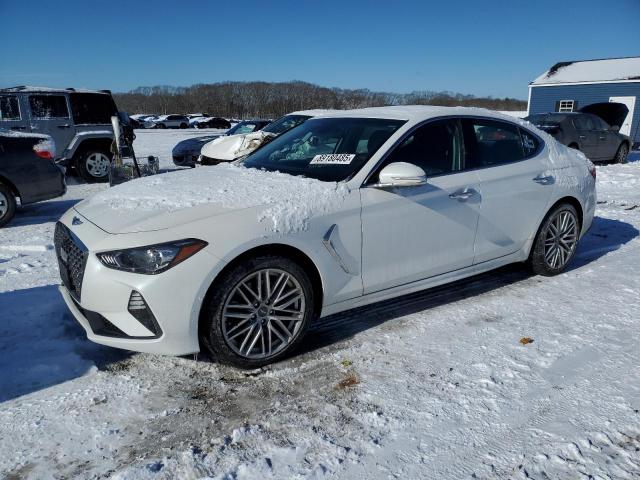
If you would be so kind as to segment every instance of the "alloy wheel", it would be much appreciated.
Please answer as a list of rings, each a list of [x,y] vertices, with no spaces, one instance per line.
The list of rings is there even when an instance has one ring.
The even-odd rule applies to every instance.
[[[4,193],[0,191],[0,218],[4,217],[8,211],[9,207],[9,203],[7,198],[4,194]]]
[[[110,162],[109,158],[103,153],[99,152],[94,152],[87,156],[85,160],[86,167],[87,171],[90,175],[94,177],[99,178],[105,177],[108,173]]]
[[[561,210],[553,217],[549,223],[545,237],[544,248],[544,258],[547,265],[553,269],[559,269],[565,266],[573,254],[577,244],[578,238],[578,220],[572,212],[565,210]]]
[[[620,146],[616,155],[616,159],[615,160],[616,162],[621,164],[626,162],[627,157],[628,153],[628,147],[624,144]]]
[[[245,358],[260,359],[273,356],[289,346],[297,337],[300,332],[305,313],[305,294],[299,281],[291,274],[279,269],[267,268],[251,273],[238,282],[226,299],[222,313],[222,330],[225,342],[235,353]]]

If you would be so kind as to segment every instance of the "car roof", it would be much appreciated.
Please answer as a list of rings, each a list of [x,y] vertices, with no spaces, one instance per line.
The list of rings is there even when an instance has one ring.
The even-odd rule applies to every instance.
[[[362,118],[372,118],[404,120],[413,123],[436,117],[457,115],[462,116],[478,116],[489,117],[518,123],[518,119],[514,117],[495,111],[482,108],[472,107],[452,107],[421,105],[406,105],[402,106],[371,107],[358,109],[346,110],[329,110],[324,113],[314,115],[315,117],[328,118],[347,118],[351,117]]]
[[[27,86],[17,86],[15,87],[9,87],[0,89],[0,93],[86,93],[107,94],[111,94],[111,90],[93,90],[78,88],[53,88],[49,87]]]

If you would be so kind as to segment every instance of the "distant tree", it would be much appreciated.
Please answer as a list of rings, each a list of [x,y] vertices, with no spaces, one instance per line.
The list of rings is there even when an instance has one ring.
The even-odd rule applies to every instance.
[[[211,84],[197,84],[190,87],[157,86],[147,87],[139,87],[127,93],[115,93],[114,97],[120,109],[131,113],[150,113],[157,114],[180,113],[206,113],[217,116],[242,119],[249,118],[276,118],[292,111],[318,108],[335,109],[348,109],[392,105],[409,105],[472,106],[500,110],[526,110],[526,101],[510,98],[479,97],[452,92],[416,91],[406,94],[371,91],[367,89],[350,89],[328,88],[301,81],[281,82],[242,82],[228,81]]]

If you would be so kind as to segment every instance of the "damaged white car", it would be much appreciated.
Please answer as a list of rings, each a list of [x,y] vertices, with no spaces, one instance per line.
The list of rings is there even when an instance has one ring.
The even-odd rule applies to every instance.
[[[575,254],[578,242],[591,225],[595,208],[595,167],[579,152],[573,151],[527,123],[488,110],[419,106],[333,111],[309,120],[272,140],[239,163],[140,178],[92,196],[69,210],[55,227],[55,243],[64,300],[91,340],[106,345],[144,352],[180,355],[207,350],[220,361],[243,367],[259,367],[289,355],[316,318],[472,276],[513,262],[527,262],[535,273],[554,276],[565,269]]]
[[[224,162],[230,162],[247,155],[252,152],[265,143],[301,124],[310,118],[327,113],[331,112],[331,110],[308,110],[306,111],[293,112],[278,119],[268,125],[260,131],[243,134],[231,135],[224,137],[220,137],[204,145],[201,150],[201,155],[198,162],[202,165],[215,165]]]

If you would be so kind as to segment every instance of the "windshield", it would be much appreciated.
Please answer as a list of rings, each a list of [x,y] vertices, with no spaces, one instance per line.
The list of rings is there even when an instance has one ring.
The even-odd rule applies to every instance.
[[[287,115],[280,118],[271,123],[264,128],[263,131],[274,134],[279,135],[301,124],[311,117],[306,115]]]
[[[227,131],[227,135],[242,134],[250,133],[258,129],[258,124],[254,122],[240,122],[232,128]]]
[[[323,119],[312,119],[276,138],[247,157],[243,162],[246,167],[275,171],[327,181],[341,181],[350,177],[360,169],[393,133],[397,131],[405,122],[400,120],[360,118],[327,118]]]

